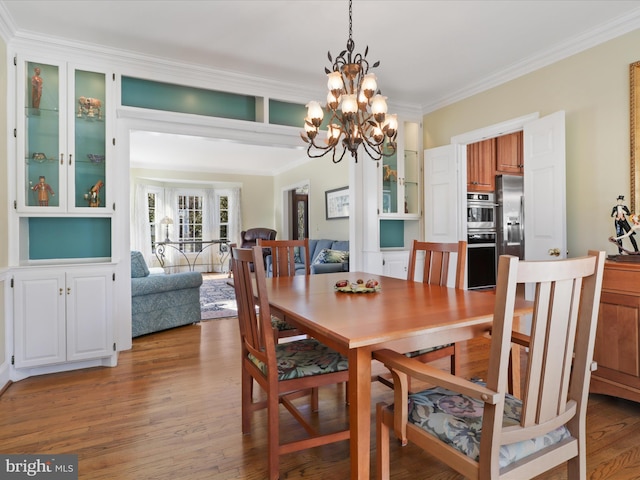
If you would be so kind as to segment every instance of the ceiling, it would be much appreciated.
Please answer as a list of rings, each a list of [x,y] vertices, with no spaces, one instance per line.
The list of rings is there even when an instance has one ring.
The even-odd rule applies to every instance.
[[[390,108],[412,106],[424,113],[483,90],[640,27],[640,0],[464,0],[393,0],[353,0],[353,39],[359,52],[369,47],[368,60],[372,63],[379,60],[381,65],[375,70],[381,92],[389,98]],[[349,32],[347,0],[233,0],[229,1],[95,0],[0,0],[0,10],[13,34],[26,37],[37,35],[60,37],[77,43],[94,44],[110,48],[262,79],[267,84],[276,83],[317,93],[316,100],[323,100],[326,82],[323,68],[329,65],[327,50],[335,57],[344,49]],[[203,159],[190,161],[188,165],[218,169],[228,162],[229,154],[245,155],[246,160],[234,164],[273,173],[306,155],[301,150],[273,149],[273,158],[266,162],[264,147],[257,165],[251,146],[210,140],[198,149]],[[172,164],[177,159],[164,154],[175,148],[184,153],[185,136],[165,137],[156,136],[151,138],[159,151],[153,162]],[[147,149],[150,135],[141,135],[140,139],[132,138],[132,150],[140,142],[140,155]],[[211,158],[222,158],[219,166]]]

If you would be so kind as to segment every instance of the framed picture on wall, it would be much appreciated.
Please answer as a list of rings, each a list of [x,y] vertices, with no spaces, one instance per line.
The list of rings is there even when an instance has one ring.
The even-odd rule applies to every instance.
[[[326,218],[327,220],[332,219],[349,218],[349,190],[348,186],[325,191]]]

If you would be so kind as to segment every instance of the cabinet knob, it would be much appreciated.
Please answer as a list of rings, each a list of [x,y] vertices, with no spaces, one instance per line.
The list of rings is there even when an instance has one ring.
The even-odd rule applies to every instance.
[[[69,287],[67,287],[67,295],[70,295],[71,291],[71,288]]]
[[[59,295],[61,295],[62,297],[63,293],[63,288],[60,288],[59,291]]]
[[[64,165],[64,155],[62,152],[60,155],[60,165]]]
[[[72,154],[69,154],[69,165],[72,165]]]
[[[555,256],[556,257],[560,256],[560,250],[557,248],[553,248],[548,250],[548,254],[551,256]]]

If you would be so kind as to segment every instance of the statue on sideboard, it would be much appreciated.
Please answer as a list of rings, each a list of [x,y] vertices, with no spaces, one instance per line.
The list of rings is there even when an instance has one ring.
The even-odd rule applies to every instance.
[[[636,229],[640,228],[640,226],[636,227],[635,222],[633,229],[626,218],[631,215],[631,214],[627,206],[623,204],[624,200],[624,195],[619,195],[617,199],[617,204],[612,209],[611,215],[614,219],[614,224],[616,235],[615,237],[610,237],[610,241],[617,242],[619,254],[625,253],[638,253],[638,246],[636,241],[634,238]],[[622,247],[622,238],[626,237],[628,237],[633,247],[634,251],[632,252]]]

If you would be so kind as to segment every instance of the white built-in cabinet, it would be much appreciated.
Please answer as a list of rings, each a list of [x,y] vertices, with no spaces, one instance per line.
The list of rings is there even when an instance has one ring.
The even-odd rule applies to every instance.
[[[11,203],[12,230],[17,238],[9,262],[17,267],[12,277],[13,295],[13,346],[12,359],[15,378],[41,373],[99,365],[112,366],[116,364],[114,312],[115,267],[112,263],[115,209],[114,164],[115,75],[107,69],[71,63],[62,56],[48,55],[29,50],[17,53],[14,60],[16,95],[15,141],[15,195]]]
[[[107,266],[67,267],[64,272],[59,269],[39,268],[21,270],[14,275],[14,364],[16,368],[29,368],[110,357],[114,355],[112,311],[113,285],[113,269]]]
[[[364,234],[362,238],[362,269],[370,273],[405,278],[408,264],[408,251],[414,239],[420,239],[422,228],[422,181],[421,124],[417,121],[403,120],[399,124],[396,154],[383,158],[376,162],[363,160],[362,195],[362,230]]]

